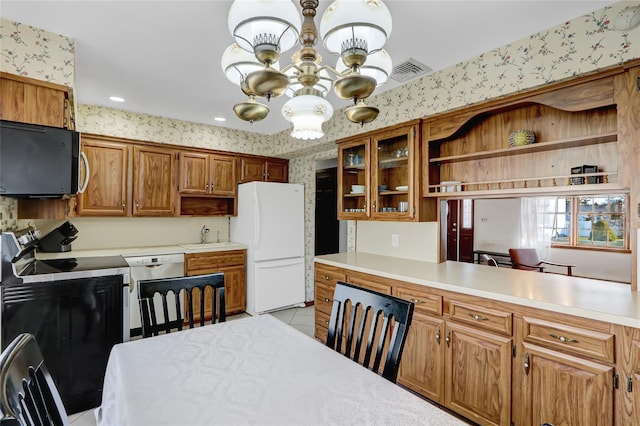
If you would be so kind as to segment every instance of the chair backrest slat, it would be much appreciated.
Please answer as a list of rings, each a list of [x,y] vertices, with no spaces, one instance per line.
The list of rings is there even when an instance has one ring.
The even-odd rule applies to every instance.
[[[51,376],[45,365],[40,349],[33,335],[26,332],[16,337],[5,349],[0,356],[0,423],[10,419],[15,419],[22,425],[44,425],[48,426],[69,425],[69,421],[59,393]]]
[[[413,303],[396,297],[338,281],[335,288],[332,309],[327,338],[327,346],[339,352],[379,374],[391,381],[396,381],[401,357],[409,326],[411,322],[414,307]],[[362,354],[365,332],[367,337]],[[345,350],[341,350],[344,342]],[[344,330],[346,326],[346,339]]]
[[[194,306],[194,291],[199,291],[200,300],[199,304],[200,310],[199,326],[206,325],[205,310],[206,288],[211,288],[211,298],[212,314],[211,323],[226,321],[224,287],[224,273],[212,274],[174,278],[143,280],[139,281],[138,292],[142,321],[143,337],[149,337],[153,335],[157,335],[162,331],[168,333],[172,330],[182,330],[184,321],[188,318],[189,328],[193,328],[195,323]],[[163,308],[163,323],[158,325],[155,310],[155,304],[153,299],[156,294],[160,294]],[[176,319],[170,318],[167,299],[169,292],[174,295]],[[183,306],[181,306],[180,295],[182,291],[184,295]],[[186,316],[183,316],[183,309],[186,309]]]

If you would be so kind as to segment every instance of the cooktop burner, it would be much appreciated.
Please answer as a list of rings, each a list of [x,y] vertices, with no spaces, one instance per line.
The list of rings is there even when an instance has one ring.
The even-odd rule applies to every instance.
[[[104,257],[88,257],[41,260],[35,260],[28,265],[20,275],[23,276],[70,272],[90,271],[115,268],[125,268],[129,266],[122,256],[106,256]]]

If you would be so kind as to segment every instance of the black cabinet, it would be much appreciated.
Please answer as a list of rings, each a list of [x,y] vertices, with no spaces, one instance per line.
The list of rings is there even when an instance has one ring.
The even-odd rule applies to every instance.
[[[2,286],[2,348],[6,347],[19,333],[28,332],[34,335],[43,353],[44,359],[59,390],[66,409],[70,414],[98,406],[101,401],[102,386],[107,363],[112,346],[123,341],[123,275],[111,275],[67,280]]]

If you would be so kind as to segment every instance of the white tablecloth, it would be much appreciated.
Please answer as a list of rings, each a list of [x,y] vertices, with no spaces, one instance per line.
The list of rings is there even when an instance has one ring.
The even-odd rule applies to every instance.
[[[397,386],[269,315],[263,315],[120,344],[112,348],[105,379],[102,404],[96,411],[98,425],[176,425],[319,425],[342,424],[374,425],[379,424],[410,425],[460,425],[464,424],[438,408]]]

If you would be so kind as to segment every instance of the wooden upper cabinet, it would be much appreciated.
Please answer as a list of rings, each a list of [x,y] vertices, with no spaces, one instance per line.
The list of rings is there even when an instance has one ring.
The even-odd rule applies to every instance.
[[[240,160],[241,164],[241,175],[240,182],[243,183],[255,181],[265,181],[265,161],[260,159],[254,158],[243,158]]]
[[[338,218],[343,219],[407,221],[436,221],[436,202],[421,198],[420,173],[420,124],[415,120],[411,122],[347,139],[338,142]]]
[[[86,156],[89,167],[89,173],[86,190],[78,195],[78,214],[84,216],[126,216],[128,211],[128,173],[129,145],[122,143],[106,141],[82,136],[82,152]],[[81,162],[81,180],[86,178],[87,170]]]
[[[73,106],[70,101],[72,94],[71,89],[65,86],[15,75],[6,73],[0,73],[0,118],[6,120],[43,125],[61,128],[74,129],[73,116]]]
[[[181,152],[179,155],[180,162],[179,171],[179,194],[208,195],[234,196],[236,192],[236,162],[233,156],[229,156],[196,152]]]
[[[209,190],[212,195],[222,195],[235,196],[237,188],[236,167],[236,162],[234,158],[230,156],[218,155],[210,155],[210,185]]]
[[[173,216],[175,212],[175,164],[176,150],[167,148],[146,146],[133,146],[133,207],[132,212],[134,216]]]
[[[277,182],[288,183],[288,161],[266,160],[265,164],[266,176],[266,181],[273,182]]]
[[[240,161],[241,174],[240,183],[252,182],[253,181],[288,182],[288,161],[284,160],[257,158],[247,157],[243,157]]]

